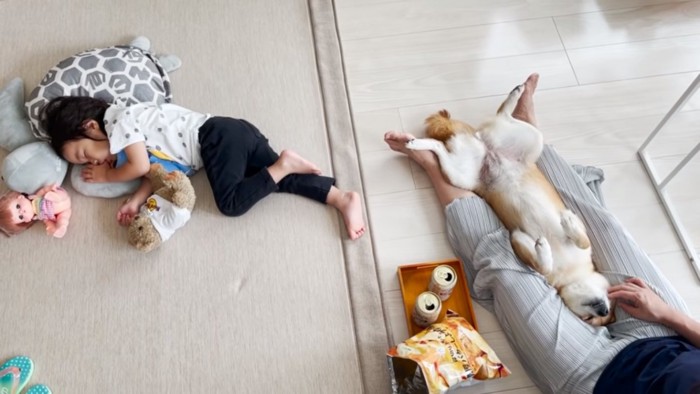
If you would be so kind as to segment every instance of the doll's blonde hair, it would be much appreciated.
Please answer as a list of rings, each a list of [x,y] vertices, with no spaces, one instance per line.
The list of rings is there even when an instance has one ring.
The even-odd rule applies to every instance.
[[[8,237],[22,232],[32,225],[34,221],[19,223],[13,223],[13,216],[11,204],[13,200],[22,195],[20,192],[11,191],[0,197],[0,232],[2,232]]]

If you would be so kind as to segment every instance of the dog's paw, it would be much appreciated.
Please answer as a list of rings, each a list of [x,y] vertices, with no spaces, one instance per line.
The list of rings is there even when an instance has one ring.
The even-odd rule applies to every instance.
[[[548,241],[545,237],[541,237],[536,240],[535,244],[535,248],[540,266],[541,272],[546,275],[552,271],[553,267],[553,259],[552,254],[551,247]]]
[[[519,84],[521,85],[517,85],[510,93],[510,95],[520,96],[524,90],[524,84]]]
[[[578,233],[580,230],[579,226],[577,226],[578,221],[576,219],[575,215],[570,210],[566,210],[562,212],[560,222],[567,236],[571,237],[571,235]]]
[[[587,237],[585,228],[583,224],[573,212],[569,210],[562,211],[560,222],[566,236],[574,242],[579,248],[584,249],[590,247],[590,242]]]
[[[412,139],[406,143],[406,148],[413,150],[435,150],[439,148],[436,145],[437,141],[429,139]]]

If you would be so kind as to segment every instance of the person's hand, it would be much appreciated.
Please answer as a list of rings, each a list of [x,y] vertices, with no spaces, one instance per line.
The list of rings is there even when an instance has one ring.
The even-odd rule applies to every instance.
[[[102,183],[107,182],[107,172],[110,167],[108,163],[103,163],[98,165],[90,164],[85,165],[81,173],[81,176],[83,180],[89,183]]]
[[[622,309],[633,317],[643,320],[655,323],[662,323],[663,321],[671,311],[671,307],[667,304],[652,290],[648,287],[644,281],[639,278],[630,278],[623,283],[612,286],[608,289],[608,295],[610,299],[617,300],[619,305]]]
[[[134,217],[138,214],[140,205],[138,201],[135,201],[131,199],[127,199],[120,208],[117,213],[117,220],[121,226],[128,226],[132,222]]]

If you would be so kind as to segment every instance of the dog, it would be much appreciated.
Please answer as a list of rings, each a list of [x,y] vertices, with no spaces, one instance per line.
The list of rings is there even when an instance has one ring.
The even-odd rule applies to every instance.
[[[596,271],[592,261],[591,246],[584,224],[573,212],[566,208],[560,196],[535,164],[543,149],[543,135],[535,126],[512,117],[513,110],[524,90],[524,85],[520,85],[511,91],[499,108],[496,115],[476,129],[465,123],[451,118],[449,112],[443,110],[426,118],[428,138],[416,139],[407,142],[406,147],[413,150],[430,150],[436,154],[443,173],[453,186],[473,191],[488,203],[510,232],[511,244],[519,259],[544,276],[556,290],[569,309],[584,321],[597,326],[608,324],[614,320],[607,291],[610,285],[606,278]]]

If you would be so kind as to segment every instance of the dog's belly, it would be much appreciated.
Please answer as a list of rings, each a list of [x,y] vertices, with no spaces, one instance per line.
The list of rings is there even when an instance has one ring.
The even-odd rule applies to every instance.
[[[579,248],[570,240],[566,240],[565,242],[556,244],[550,243],[552,249],[553,263],[552,272],[546,276],[549,282],[556,288],[569,283],[577,278],[589,275],[594,270],[592,261],[590,248],[583,249]]]
[[[561,223],[561,213],[552,202],[547,192],[537,183],[526,180],[523,169],[511,168],[501,165],[499,176],[492,177],[485,189],[484,197],[489,203],[509,230],[519,229],[535,239],[544,236],[552,240],[559,239],[565,237]]]
[[[561,212],[554,207],[541,190],[534,187],[520,195],[519,201],[521,212],[521,220],[519,228],[535,240],[544,236],[550,245],[553,263],[552,270],[546,277],[552,286],[558,288],[583,275],[588,275],[593,269],[590,247],[584,249],[580,248],[567,236],[561,223]]]
[[[563,204],[559,201],[552,201],[552,196],[537,178],[525,176],[526,171],[518,170],[517,166],[508,167],[507,162],[501,161],[498,176],[491,179],[486,199],[494,209],[501,220],[510,231],[517,229],[527,234],[535,241],[543,237],[547,239],[551,249],[553,264],[552,270],[547,276],[548,281],[555,287],[559,287],[585,272],[590,272],[593,268],[590,248],[581,249],[567,236],[561,223]]]

